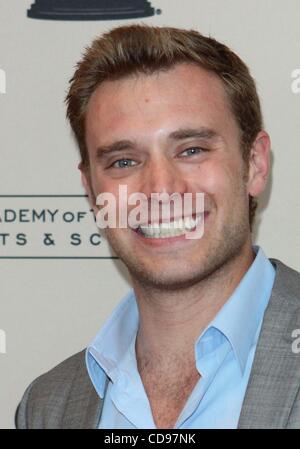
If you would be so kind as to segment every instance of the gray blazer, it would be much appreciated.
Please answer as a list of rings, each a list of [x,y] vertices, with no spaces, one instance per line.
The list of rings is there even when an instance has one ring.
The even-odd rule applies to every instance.
[[[277,269],[276,276],[270,300],[266,310],[251,372],[237,428],[300,428],[300,353],[292,352],[292,331],[300,328],[300,274],[276,259],[269,259]],[[100,419],[103,401],[98,396],[90,380],[85,365],[85,350],[66,360],[50,371],[36,379],[26,390],[16,413],[16,427],[22,429],[47,429],[78,429],[97,428]]]

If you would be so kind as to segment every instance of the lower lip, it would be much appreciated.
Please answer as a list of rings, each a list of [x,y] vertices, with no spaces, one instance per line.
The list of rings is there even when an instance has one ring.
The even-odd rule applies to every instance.
[[[146,245],[158,247],[162,246],[169,245],[179,242],[187,241],[191,240],[190,241],[194,242],[194,239],[187,239],[185,234],[178,236],[162,238],[156,238],[146,237],[142,235],[142,234],[138,232],[133,230],[134,235],[142,242],[146,244]],[[204,215],[204,220],[206,221],[209,214],[209,212],[205,212]]]

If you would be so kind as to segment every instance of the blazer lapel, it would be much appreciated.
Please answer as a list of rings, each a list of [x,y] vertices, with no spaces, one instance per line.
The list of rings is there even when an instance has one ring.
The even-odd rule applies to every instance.
[[[286,428],[291,410],[300,385],[300,354],[293,352],[292,347],[293,340],[292,331],[300,328],[299,274],[276,259],[269,259],[276,268],[276,275],[269,303],[264,316],[262,327],[244,400],[237,428]]]
[[[90,379],[86,368],[84,355],[86,351],[82,351],[82,356],[77,367],[76,374],[73,379],[62,419],[60,425],[62,429],[97,429],[99,424],[103,405],[103,400],[101,400]]]

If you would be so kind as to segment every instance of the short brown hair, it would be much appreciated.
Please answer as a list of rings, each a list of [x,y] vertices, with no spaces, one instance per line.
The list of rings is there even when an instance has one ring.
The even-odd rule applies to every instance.
[[[70,81],[70,88],[66,98],[67,108],[67,115],[79,147],[83,166],[89,166],[88,154],[85,138],[85,120],[87,105],[92,94],[101,83],[108,80],[115,80],[134,74],[151,74],[160,70],[166,70],[181,62],[194,63],[203,68],[216,74],[222,81],[228,96],[231,108],[240,130],[240,142],[244,160],[248,165],[251,146],[258,132],[263,129],[263,121],[260,104],[254,81],[245,63],[225,45],[210,37],[206,37],[194,30],[187,30],[170,27],[156,27],[143,24],[136,24],[115,28],[96,39],[92,43],[86,50],[81,61],[77,63],[76,70]],[[251,230],[258,202],[255,198],[249,195],[249,221]]]

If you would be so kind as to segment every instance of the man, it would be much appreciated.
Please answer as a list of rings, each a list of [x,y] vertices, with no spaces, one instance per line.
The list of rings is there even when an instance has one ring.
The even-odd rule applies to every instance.
[[[187,239],[185,222],[181,221],[175,235],[170,224],[181,217],[171,216],[169,222],[149,220],[140,227],[107,227],[104,232],[112,248],[128,268],[133,288],[107,321],[87,350],[75,355],[33,382],[26,391],[17,412],[16,421],[19,428],[290,428],[300,427],[300,355],[293,348],[292,332],[300,326],[300,274],[275,259],[268,259],[261,248],[252,244],[251,233],[257,198],[266,186],[269,170],[270,138],[263,128],[260,106],[254,82],[245,64],[224,45],[195,31],[134,25],[116,28],[94,41],[77,67],[67,96],[68,116],[80,149],[82,180],[96,215],[99,210],[97,198],[100,193],[108,192],[118,199],[119,185],[126,185],[129,193],[142,192],[149,201],[153,193],[204,194],[204,233],[200,239]]]

